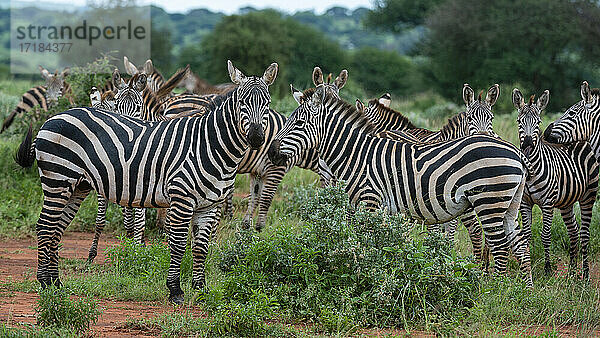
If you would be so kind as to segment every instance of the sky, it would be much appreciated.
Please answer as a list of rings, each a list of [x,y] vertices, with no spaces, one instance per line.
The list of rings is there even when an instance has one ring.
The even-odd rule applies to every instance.
[[[313,9],[318,13],[322,13],[327,9],[334,6],[340,6],[352,9],[359,7],[365,7],[372,8],[372,0],[302,0],[298,1],[272,0],[214,0],[210,1],[202,0],[138,0],[138,3],[151,3],[163,8],[168,12],[179,12],[184,13],[191,9],[198,8],[206,8],[218,12],[223,12],[227,14],[235,13],[240,8],[251,6],[259,9],[268,8],[274,8],[291,13],[301,10],[308,10]],[[35,3],[44,2],[58,3],[79,6],[84,6],[88,0],[44,0],[40,1],[32,0],[21,0],[20,3],[27,2]],[[2,2],[7,0],[0,0]]]

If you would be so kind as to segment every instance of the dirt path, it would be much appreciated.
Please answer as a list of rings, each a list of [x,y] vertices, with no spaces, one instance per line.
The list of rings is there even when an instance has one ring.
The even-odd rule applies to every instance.
[[[98,304],[103,312],[98,321],[92,328],[93,336],[106,337],[139,336],[139,337],[160,335],[158,332],[125,329],[125,324],[128,318],[150,318],[162,313],[175,312],[191,312],[196,315],[204,315],[199,309],[194,307],[174,307],[154,302],[115,301],[102,299],[98,299]],[[0,282],[4,283],[14,281],[34,280],[37,263],[37,253],[36,240],[32,238],[20,240],[6,240],[0,241]],[[9,292],[0,288],[0,322],[12,326],[17,326],[22,323],[36,323],[35,308],[38,297],[37,293]],[[60,254],[60,258],[79,259],[87,259],[89,246],[93,237],[92,233],[67,232],[61,241],[62,247]],[[119,240],[107,234],[100,239],[98,250],[98,255],[95,260],[95,264],[103,264],[105,260],[105,250],[107,246],[117,244]]]

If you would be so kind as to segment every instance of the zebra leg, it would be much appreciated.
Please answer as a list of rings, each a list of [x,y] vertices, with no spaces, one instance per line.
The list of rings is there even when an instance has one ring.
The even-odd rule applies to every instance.
[[[177,199],[177,203],[172,203],[167,216],[167,223],[169,239],[170,261],[166,285],[170,292],[169,301],[176,304],[182,304],[184,300],[184,293],[181,288],[180,281],[180,270],[181,262],[185,253],[189,224],[192,218],[194,207],[191,202],[186,201],[185,197],[176,196],[177,198],[171,198],[172,201]]]
[[[266,224],[266,220],[269,209],[277,189],[279,185],[287,171],[285,167],[273,167],[266,171],[263,177],[264,181],[260,196],[260,200],[258,216],[258,222],[256,225],[256,230],[260,232]]]
[[[531,237],[532,217],[532,211],[533,205],[530,205],[526,203],[522,203],[520,208],[522,221],[522,226],[524,233],[524,235],[528,241],[531,241]]]
[[[596,189],[593,189],[583,201],[580,201],[581,217],[581,228],[580,232],[581,248],[582,262],[583,278],[584,282],[589,280],[589,270],[588,253],[590,234],[589,230],[591,222],[593,207],[595,201],[596,195]]]
[[[97,197],[97,211],[95,233],[93,241],[91,246],[89,250],[88,259],[88,263],[92,263],[97,255],[97,250],[99,239],[102,233],[105,226],[106,218],[107,201],[104,197],[98,194]]]
[[[134,236],[133,236],[135,243],[144,244],[144,235],[146,215],[146,209],[142,208],[133,208],[134,216],[134,227],[133,225],[134,232]]]
[[[67,226],[71,223],[81,204],[89,192],[89,190],[82,191],[77,189],[71,194],[68,187],[67,189],[51,189],[54,190],[64,190],[57,193],[44,190],[45,199],[40,216],[36,225],[36,229],[38,240],[38,265],[37,278],[43,288],[49,285],[61,286],[59,276],[58,265],[59,255],[58,248],[63,233]]]
[[[466,228],[468,232],[470,239],[472,243],[473,251],[474,256],[478,262],[484,262],[485,267],[487,270],[489,263],[489,257],[482,257],[482,230],[481,226],[478,221],[474,209],[469,209],[461,216],[461,220],[463,224]]]
[[[218,217],[221,213],[217,210],[219,206],[207,210],[195,212],[192,218],[192,237],[193,272],[192,285],[193,289],[202,289],[205,285],[205,262],[211,237],[218,222]]]
[[[554,209],[553,206],[542,206],[541,208],[542,210],[543,226],[541,234],[541,238],[544,249],[545,263],[544,270],[547,275],[551,275],[552,271],[550,260],[551,229]]]
[[[233,207],[233,199],[234,191],[235,190],[231,189],[230,193],[228,193],[224,203],[223,204],[223,217],[227,220],[228,220],[232,219],[234,214]]]
[[[251,225],[254,214],[254,211],[259,201],[262,188],[262,179],[251,173],[250,176],[251,180],[250,187],[250,200],[248,204],[248,208],[243,220],[242,224],[244,229],[248,229]]]
[[[122,207],[122,210],[124,226],[126,230],[126,237],[129,238],[133,238],[135,233],[134,224],[134,212],[133,208],[127,207]]]
[[[562,217],[568,232],[570,243],[570,247],[569,252],[570,256],[569,267],[569,272],[573,275],[576,271],[578,265],[577,263],[579,248],[579,227],[576,221],[575,215],[573,211],[573,206],[565,209],[560,209]]]
[[[529,242],[523,231],[519,226],[518,221],[518,215],[525,186],[525,175],[523,175],[522,181],[513,197],[509,206],[504,214],[503,227],[505,230],[505,235],[509,242],[512,249],[513,253],[519,262],[521,271],[525,276],[525,283],[528,288],[533,288],[533,283],[531,269],[531,261],[529,247]]]

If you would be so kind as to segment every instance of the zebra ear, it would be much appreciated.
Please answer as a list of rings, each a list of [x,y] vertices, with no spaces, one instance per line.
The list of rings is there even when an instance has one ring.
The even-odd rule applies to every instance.
[[[540,110],[540,112],[544,110],[546,107],[549,101],[549,90],[545,90],[542,95],[538,98],[537,105]]]
[[[143,74],[137,74],[138,76],[134,84],[134,89],[140,92],[144,90],[147,84],[147,75],[142,73]]]
[[[391,95],[388,93],[384,93],[378,100],[378,102],[382,105],[388,108],[390,107],[391,103]]]
[[[124,66],[126,73],[133,76],[134,75],[138,73],[138,69],[137,68],[133,63],[128,60],[127,56],[124,56],[123,58]]]
[[[475,95],[473,89],[468,85],[470,84],[465,83],[463,87],[463,93],[462,91],[464,103],[468,106],[475,101],[474,100]]]
[[[42,77],[46,80],[50,80],[52,78],[52,74],[46,69],[39,65],[38,67],[41,73]]]
[[[324,83],[324,79],[323,74],[320,68],[321,67],[316,66],[313,71],[312,76],[313,82],[315,86],[316,87]]]
[[[365,107],[361,100],[360,99],[356,99],[356,107],[357,111],[362,112],[360,113],[364,112]]]
[[[512,96],[512,100],[513,104],[517,110],[521,109],[525,104],[524,102],[524,98],[522,94],[518,88],[514,88],[513,91]]]
[[[70,67],[65,67],[61,73],[61,78],[63,78],[63,79],[69,75],[70,71]]]
[[[490,87],[487,93],[486,98],[486,102],[491,106],[493,106],[496,102],[498,98],[500,93],[500,89],[498,84],[495,84],[491,87]]]
[[[92,87],[90,94],[90,98],[91,106],[93,106],[101,102],[101,95],[97,88],[96,87]]]
[[[290,84],[291,91],[294,98],[298,104],[302,104],[304,98],[303,93],[295,88],[294,88],[292,84]]]
[[[230,60],[227,61],[229,75],[231,80],[234,84],[241,85],[246,81],[246,77],[240,70],[236,68]]]
[[[275,80],[277,76],[278,70],[278,64],[274,62],[266,69],[264,73],[262,78],[268,86],[272,84]]]
[[[323,86],[319,86],[315,91],[312,97],[311,102],[312,106],[315,108],[320,106],[324,102],[326,91],[325,93],[325,89]]]
[[[591,91],[589,87],[589,85],[587,81],[583,81],[582,85],[581,86],[581,96],[585,103],[590,103],[592,99],[592,96]]]
[[[337,76],[334,83],[337,88],[340,89],[344,87],[347,81],[348,77],[348,73],[346,69],[345,69],[341,71],[338,77]]]
[[[154,67],[152,62],[149,58],[145,63],[144,65],[143,72],[148,75],[152,74],[154,70]]]
[[[112,80],[113,84],[116,89],[118,90],[118,89],[123,82],[123,81],[119,72],[117,68],[113,71]]]

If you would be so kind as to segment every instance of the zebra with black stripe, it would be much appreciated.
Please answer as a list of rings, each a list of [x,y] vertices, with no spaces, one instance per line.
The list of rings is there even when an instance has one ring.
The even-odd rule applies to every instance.
[[[46,112],[51,108],[57,104],[58,100],[61,96],[65,96],[73,105],[72,91],[70,85],[64,80],[70,71],[68,67],[63,70],[60,74],[56,71],[53,75],[46,69],[41,66],[38,66],[43,78],[46,82],[44,85],[31,88],[22,96],[20,101],[16,107],[3,122],[0,132],[1,133],[10,127],[14,121],[16,117],[20,117],[33,110],[37,105],[42,111]]]
[[[438,131],[432,131],[416,127],[405,117],[401,113],[389,108],[391,98],[388,93],[377,101],[371,100],[367,108],[357,99],[357,110],[362,112],[371,123],[375,125],[374,132],[377,136],[399,141],[420,144],[426,144],[447,141],[475,134],[485,134],[497,136],[492,129],[493,114],[492,109],[499,96],[499,86],[496,84],[490,87],[484,101],[481,91],[476,101],[473,89],[468,84],[464,84],[462,94],[466,110],[454,116]],[[468,209],[459,218],[467,229],[473,246],[473,253],[477,260],[484,258],[482,235],[482,229],[479,225],[476,214],[472,209]],[[444,224],[443,227],[446,231],[449,238],[454,239],[458,223],[457,219]],[[439,230],[439,223],[428,227],[432,230]]]
[[[147,87],[151,92],[155,93],[164,85],[165,81],[164,77],[154,66],[151,60],[149,59],[144,63],[143,67],[139,68],[134,65],[125,55],[123,59],[125,69],[127,74],[131,76],[138,74],[145,74],[147,78]]]
[[[167,280],[171,301],[179,304],[183,302],[183,292],[180,286],[180,266],[185,250],[189,225],[192,221],[193,288],[205,286],[204,265],[212,228],[218,220],[218,208],[233,187],[238,165],[249,147],[260,148],[264,142],[265,114],[268,110],[270,99],[268,88],[275,79],[278,68],[276,63],[269,65],[262,77],[246,76],[228,60],[228,68],[231,80],[240,86],[228,95],[219,108],[201,117],[189,117],[167,121],[149,122],[117,114],[97,111],[92,108],[77,108],[55,115],[42,126],[32,146],[31,130],[20,146],[15,160],[23,167],[29,167],[37,160],[44,197],[43,207],[36,226],[38,241],[38,263],[37,278],[43,287],[52,284],[60,285],[58,270],[58,246],[65,228],[69,225],[87,194],[94,189],[110,201],[123,206],[146,208],[168,207],[169,243],[171,258]]]
[[[570,145],[576,142],[588,142],[598,162],[600,159],[600,89],[596,88],[590,89],[588,82],[584,81],[581,86],[580,92],[582,100],[576,103],[566,110],[562,116],[547,127],[544,133],[544,138],[549,142]],[[589,240],[590,235],[588,227],[584,227],[584,221],[587,225],[592,216],[591,210],[585,210],[582,206],[581,211],[581,222],[582,224],[580,232],[581,250],[583,274],[584,279],[589,279],[589,264],[588,260]]]
[[[352,106],[319,88],[294,111],[276,137],[270,157],[275,164],[284,164],[288,158],[313,147],[318,149],[319,155],[338,178],[347,182],[346,189],[352,205],[356,206],[364,202],[368,209],[383,208],[392,213],[403,213],[414,219],[421,220],[427,224],[446,222],[459,216],[469,208],[473,208],[479,216],[499,272],[505,272],[510,248],[520,262],[528,286],[532,286],[531,270],[528,244],[517,224],[518,211],[525,184],[525,169],[522,163],[520,152],[510,144],[499,139],[485,135],[476,135],[449,141],[426,145],[406,143],[375,137],[370,134],[372,126],[366,118]]]

